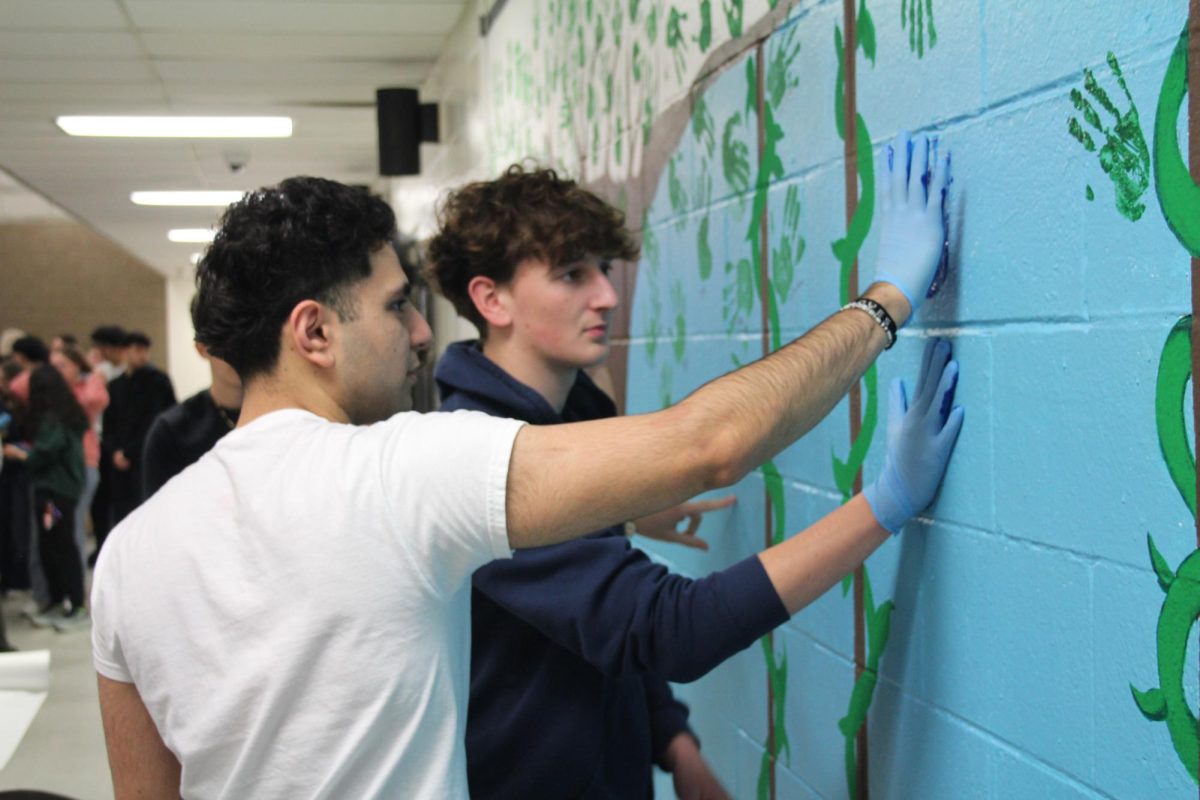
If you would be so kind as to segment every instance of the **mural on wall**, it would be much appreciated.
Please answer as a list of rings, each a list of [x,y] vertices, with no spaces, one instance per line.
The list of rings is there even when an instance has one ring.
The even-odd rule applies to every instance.
[[[635,413],[669,405],[712,377],[777,349],[794,334],[799,319],[812,323],[859,293],[859,257],[870,252],[875,200],[875,159],[868,119],[894,133],[896,111],[861,102],[896,82],[896,63],[922,70],[958,44],[954,8],[928,0],[843,0],[839,3],[799,3],[770,0],[528,0],[526,16],[506,13],[487,43],[493,172],[527,155],[560,167],[620,206],[643,238],[640,260],[618,271],[625,303],[614,321],[614,381],[627,410]],[[1156,216],[1146,212],[1156,196],[1171,231],[1191,256],[1200,255],[1200,189],[1178,144],[1177,125],[1186,96],[1193,127],[1200,121],[1199,105],[1187,93],[1189,39],[1186,29],[1166,67],[1151,137],[1142,123],[1149,106],[1136,102],[1140,62],[1120,47],[1078,57],[1099,64],[1068,85],[1059,77],[1056,114],[1067,106],[1066,129],[1047,125],[1087,166],[1086,179],[1040,190],[1074,194],[1077,202],[1144,230]],[[896,590],[894,553],[847,576],[823,612],[854,627],[836,716],[819,730],[799,726],[841,748],[839,787],[812,795],[863,798],[882,789],[870,771],[873,758],[893,781],[898,768],[868,726],[896,734],[896,722],[872,707],[888,680],[882,669],[897,648],[911,651],[913,596]],[[1172,565],[1159,549],[1165,535],[1146,531],[1151,566],[1164,595],[1158,619],[1156,685],[1140,677],[1096,700],[1122,708],[1123,720],[1160,722],[1162,752],[1196,780],[1200,751],[1187,656],[1200,610],[1200,549]],[[756,650],[754,682],[736,687],[758,710],[739,718],[741,735],[754,744],[754,774],[743,774],[734,796],[791,797],[796,759],[815,742],[799,739],[796,724],[812,705],[783,635],[764,636]],[[1158,360],[1155,404],[1162,458],[1194,521],[1197,482],[1186,400],[1197,354],[1190,345],[1195,308],[1172,328]],[[838,431],[820,465],[842,503],[860,490],[879,423],[878,370],[872,366],[825,429]],[[778,543],[818,516],[795,499],[796,478],[782,456],[758,469],[745,515],[758,548]],[[815,145],[783,121],[787,104],[800,105],[837,137],[837,183],[824,183],[825,153],[798,179],[795,154]],[[836,228],[820,216],[831,186],[844,194]],[[1113,796],[1081,779],[1080,797]],[[890,68],[876,71],[877,54],[890,45]],[[921,126],[920,109],[905,124]],[[819,642],[841,660],[840,647]],[[809,179],[822,195],[808,197]]]
[[[1148,720],[1165,723],[1176,754],[1193,779],[1200,781],[1200,743],[1196,716],[1189,707],[1185,685],[1185,664],[1189,638],[1200,614],[1200,550],[1195,550],[1173,571],[1157,547],[1152,534],[1146,534],[1150,561],[1165,597],[1157,623],[1157,667],[1159,686],[1144,691],[1129,685],[1137,707]],[[1200,210],[1200,188],[1185,164],[1175,129],[1187,89],[1189,73],[1189,39],[1195,39],[1200,18],[1194,2],[1191,17],[1172,54],[1160,93],[1155,124],[1154,160],[1157,194],[1168,225],[1192,257],[1193,279],[1200,264],[1200,239],[1196,236]],[[1188,444],[1186,390],[1195,373],[1194,322],[1200,300],[1193,289],[1193,310],[1172,328],[1162,350],[1156,384],[1155,412],[1160,448],[1170,476],[1192,517],[1196,521],[1197,475],[1193,448]],[[1188,123],[1194,173],[1200,173],[1196,129],[1200,122],[1195,114],[1199,104],[1191,106]],[[1130,198],[1123,182],[1118,182],[1118,210],[1134,221],[1141,216],[1127,213]],[[1131,107],[1126,128],[1125,137],[1130,138],[1137,123],[1136,109]],[[1109,61],[1119,78],[1116,60],[1110,52]],[[1137,185],[1144,191],[1149,177],[1140,179]],[[1200,547],[1200,526],[1196,527],[1196,544]],[[1146,149],[1143,142],[1137,149],[1139,155]],[[1104,168],[1109,173],[1112,157]],[[1136,140],[1143,141],[1138,127]]]

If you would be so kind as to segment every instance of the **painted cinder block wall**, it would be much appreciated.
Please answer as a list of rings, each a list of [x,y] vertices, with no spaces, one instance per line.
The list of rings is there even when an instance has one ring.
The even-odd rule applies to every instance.
[[[640,543],[657,558],[686,575],[703,575],[802,530],[853,492],[856,462],[869,482],[882,465],[888,383],[914,373],[927,336],[949,336],[963,367],[958,396],[968,416],[936,505],[852,576],[766,640],[678,692],[689,701],[704,750],[735,798],[1196,798],[1197,614],[1195,552],[1193,434],[1187,328],[1163,351],[1174,325],[1192,312],[1190,277],[1200,211],[1192,186],[1169,172],[1197,138],[1182,89],[1187,63],[1171,61],[1190,14],[1185,0],[1023,2],[919,0],[836,0],[790,3],[765,0],[510,0],[482,38],[477,19],[489,3],[468,12],[424,92],[450,108],[445,143],[427,151],[425,176],[395,186],[403,226],[429,231],[428,197],[528,155],[567,169],[624,207],[644,240],[641,260],[619,271],[624,302],[612,367],[627,412],[651,411],[790,339],[836,310],[854,282],[864,288],[874,271],[878,230],[873,171],[887,142],[901,128],[932,133],[953,150],[950,275],[872,374],[807,437],[737,486],[738,505],[704,521],[709,553]],[[1153,567],[1148,536],[1161,556]]]

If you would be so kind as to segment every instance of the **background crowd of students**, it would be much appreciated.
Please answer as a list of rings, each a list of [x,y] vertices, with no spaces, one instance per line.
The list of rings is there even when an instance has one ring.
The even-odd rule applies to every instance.
[[[175,392],[167,375],[150,363],[151,340],[143,333],[105,324],[93,330],[86,350],[72,334],[55,336],[48,346],[42,338],[9,328],[0,337],[0,438],[3,443],[3,463],[0,469],[0,596],[24,590],[31,595],[22,615],[33,625],[68,631],[87,627],[85,579],[109,531],[144,498],[144,446],[154,418],[175,404]],[[0,650],[11,649],[0,618]],[[96,542],[88,554],[89,531]]]

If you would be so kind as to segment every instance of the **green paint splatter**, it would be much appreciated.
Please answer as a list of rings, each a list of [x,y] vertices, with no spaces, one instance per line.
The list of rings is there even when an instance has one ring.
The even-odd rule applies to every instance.
[[[1166,221],[1180,242],[1192,256],[1200,257],[1200,189],[1192,179],[1180,149],[1176,129],[1177,121],[1187,89],[1188,30],[1186,24],[1171,57],[1164,79],[1157,107],[1154,137],[1154,168],[1157,194]]]
[[[750,176],[749,151],[747,144],[736,137],[735,128],[741,123],[741,113],[736,113],[726,121],[722,136],[722,152],[724,176],[729,185],[738,193],[748,191]]]
[[[1151,163],[1150,153],[1140,126],[1139,114],[1115,55],[1110,51],[1106,60],[1129,105],[1129,111],[1121,113],[1106,91],[1098,82],[1092,70],[1084,69],[1084,88],[1091,99],[1077,88],[1070,92],[1071,102],[1091,131],[1084,127],[1075,116],[1068,119],[1068,132],[1089,152],[1097,152],[1097,147],[1093,132],[1105,142],[1098,149],[1098,157],[1103,170],[1113,182],[1116,192],[1116,207],[1121,214],[1133,222],[1139,220],[1147,208],[1141,200],[1149,187]],[[1115,120],[1112,127],[1107,126],[1094,106],[1093,101]]]
[[[937,44],[937,33],[934,20],[932,0],[902,0],[901,6],[902,18],[902,28],[908,28],[910,50],[917,53],[918,58],[922,58],[926,50],[926,39],[930,50]]]
[[[1095,197],[1094,191],[1090,184],[1086,186],[1086,194],[1085,192],[1086,199],[1090,202],[1094,201]]]
[[[701,0],[699,7],[700,19],[700,32],[694,40],[698,45],[702,53],[707,51],[711,45],[712,39],[712,17],[711,0]]]
[[[728,28],[731,38],[736,39],[742,35],[743,27],[743,0],[723,0],[722,5],[726,19]]]
[[[697,235],[698,265],[701,280],[706,280],[711,276],[713,268],[713,254],[708,240],[709,230],[709,216],[706,214],[699,225]]]
[[[1188,442],[1185,403],[1186,386],[1192,377],[1192,351],[1190,339],[1192,315],[1182,318],[1174,325],[1165,342],[1161,356],[1156,385],[1155,411],[1160,448],[1170,476],[1192,515],[1196,516],[1196,470],[1195,459]]]
[[[666,32],[666,44],[672,55],[677,78],[681,78],[686,62],[686,54],[684,49],[687,41],[682,30],[682,24],[687,18],[687,14],[679,12],[673,5],[669,10]]]

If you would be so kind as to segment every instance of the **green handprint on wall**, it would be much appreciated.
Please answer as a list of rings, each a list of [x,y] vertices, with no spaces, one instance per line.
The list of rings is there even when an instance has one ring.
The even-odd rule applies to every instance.
[[[1147,208],[1142,199],[1149,187],[1151,163],[1150,152],[1140,126],[1139,114],[1115,55],[1109,51],[1107,62],[1130,107],[1123,114],[1113,102],[1108,93],[1099,83],[1091,69],[1084,69],[1084,89],[1090,98],[1077,88],[1070,92],[1071,102],[1087,124],[1087,129],[1074,115],[1068,119],[1068,132],[1089,152],[1097,152],[1102,169],[1113,182],[1116,193],[1116,207],[1121,214],[1132,221],[1139,220]],[[1096,109],[1097,105],[1113,119],[1110,127]],[[1097,148],[1096,137],[1103,139],[1103,143]]]
[[[794,25],[783,34],[778,44],[772,40],[772,51],[769,59],[766,83],[768,101],[775,106],[779,105],[786,91],[799,85],[799,77],[790,71],[801,50],[801,43],[796,41],[797,29]]]
[[[804,237],[797,234],[801,212],[798,187],[793,184],[788,187],[785,198],[784,213],[785,229],[779,247],[772,251],[772,285],[780,303],[786,303],[795,278],[795,268],[805,254],[806,244]]]
[[[918,58],[922,58],[926,49],[926,40],[928,45],[931,50],[937,43],[937,33],[934,20],[932,0],[902,0],[901,4],[902,20],[902,28],[908,28],[910,50],[917,53]]]
[[[743,257],[736,262],[726,262],[724,269],[726,280],[722,289],[723,307],[723,315],[729,332],[733,331],[742,315],[747,314],[753,310],[755,296],[757,292],[757,278],[750,260]]]
[[[682,77],[686,61],[686,57],[683,49],[686,45],[686,39],[682,30],[682,22],[687,19],[687,14],[679,12],[677,8],[672,6],[669,12],[666,30],[666,45],[671,51],[676,72],[677,79]]]
[[[743,0],[723,0],[722,4],[731,38],[737,38],[741,36],[743,28]]]
[[[741,112],[735,114],[727,120],[723,130],[722,141],[723,170],[726,180],[732,188],[739,192],[744,192],[748,189],[751,171],[749,160],[749,149],[745,142],[735,138],[735,129],[741,121]]]
[[[671,158],[668,162],[668,198],[673,212],[677,215],[682,214],[687,208],[687,198],[685,190],[682,183],[678,177],[676,168],[677,158]]]

